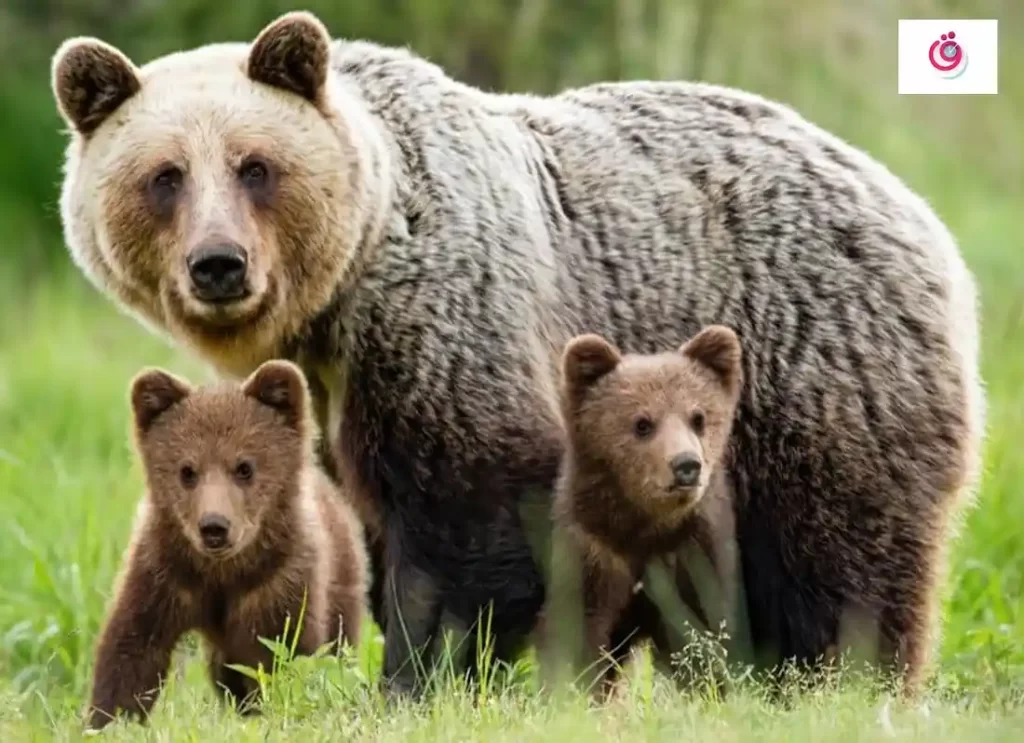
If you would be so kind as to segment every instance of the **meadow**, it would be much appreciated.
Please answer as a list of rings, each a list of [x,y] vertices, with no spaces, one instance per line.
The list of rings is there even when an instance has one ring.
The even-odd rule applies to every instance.
[[[906,705],[874,692],[850,677],[775,703],[755,684],[742,684],[729,696],[681,694],[643,662],[633,667],[623,697],[600,709],[571,694],[549,699],[536,693],[532,667],[524,666],[509,680],[498,674],[476,691],[451,682],[425,703],[388,706],[376,689],[381,655],[380,636],[371,631],[349,656],[288,662],[268,685],[265,715],[243,720],[217,707],[194,643],[186,644],[148,727],[114,726],[103,737],[114,741],[445,740],[557,740],[820,741],[1024,741],[1024,215],[1021,126],[1024,122],[1023,67],[1004,50],[1000,97],[931,103],[896,100],[891,73],[872,88],[832,75],[833,67],[784,57],[774,66],[729,61],[743,29],[724,26],[720,51],[708,52],[707,76],[776,96],[877,157],[924,196],[952,229],[977,280],[982,300],[983,371],[989,407],[983,483],[973,504],[965,508],[944,588],[943,632],[930,685],[920,704]],[[55,119],[39,64],[29,77],[0,80],[0,142],[19,138],[20,150],[0,146],[0,546],[0,741],[79,740],[95,642],[142,489],[142,475],[129,438],[128,380],[143,366],[162,366],[198,382],[213,376],[197,359],[125,316],[87,284],[60,248],[54,186],[59,180]],[[866,65],[891,53],[887,37],[862,49]],[[1003,40],[1024,38],[1018,26],[1005,25]],[[830,1],[817,6],[838,13],[848,5]]]

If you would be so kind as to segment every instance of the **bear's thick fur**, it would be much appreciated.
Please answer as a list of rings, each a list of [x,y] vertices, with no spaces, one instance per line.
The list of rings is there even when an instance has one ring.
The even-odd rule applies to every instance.
[[[743,344],[745,386],[733,432],[736,524],[752,635],[763,663],[814,659],[832,643],[848,608],[877,628],[882,659],[905,665],[911,686],[920,678],[935,640],[939,585],[955,514],[977,480],[985,413],[974,283],[949,232],[923,201],[875,161],[776,102],[714,85],[670,82],[602,83],[547,97],[489,94],[461,84],[411,52],[331,39],[310,14],[292,12],[268,25],[252,44],[218,44],[162,57],[140,68],[99,39],[68,39],[53,58],[53,91],[71,130],[61,204],[67,244],[81,269],[120,306],[186,344],[226,373],[242,376],[272,357],[296,360],[310,377],[336,473],[356,495],[378,565],[373,612],[386,633],[385,670],[399,690],[414,686],[409,641],[429,659],[442,623],[468,624],[490,605],[498,657],[511,657],[526,641],[545,598],[544,581],[528,547],[518,507],[525,494],[552,492],[561,453],[557,376],[559,350],[576,333],[597,332],[627,352],[650,353],[715,322],[734,328]]]
[[[583,620],[582,667],[596,669],[598,677],[610,683],[618,674],[603,658],[624,659],[637,641],[652,639],[658,662],[667,670],[673,646],[668,642],[668,621],[659,621],[657,609],[649,622],[635,622],[651,601],[645,596],[635,597],[652,560],[671,567],[687,552],[701,555],[713,569],[717,587],[701,597],[687,571],[691,566],[680,564],[675,572],[683,598],[704,626],[722,621],[731,633],[737,567],[731,493],[726,472],[730,434],[742,385],[741,346],[734,332],[723,326],[709,326],[674,351],[648,355],[623,354],[605,339],[589,333],[570,340],[562,357],[562,405],[566,429],[566,447],[553,508],[556,528],[566,533],[579,579],[578,585],[554,583],[545,612],[545,626],[554,618],[556,608],[567,605],[563,593],[578,593]],[[607,691],[608,683],[595,688]]]
[[[231,697],[242,710],[254,709],[259,686],[228,664],[272,667],[271,653],[257,638],[281,638],[290,615],[288,642],[298,627],[297,653],[308,654],[328,643],[358,644],[368,590],[367,557],[362,530],[353,510],[316,462],[308,391],[301,371],[290,362],[270,361],[258,368],[243,384],[195,388],[163,370],[141,371],[131,385],[136,445],[144,464],[147,486],[108,617],[97,644],[89,726],[99,730],[121,713],[142,720],[156,701],[176,644],[185,632],[199,631],[207,645],[210,678],[224,699]]]

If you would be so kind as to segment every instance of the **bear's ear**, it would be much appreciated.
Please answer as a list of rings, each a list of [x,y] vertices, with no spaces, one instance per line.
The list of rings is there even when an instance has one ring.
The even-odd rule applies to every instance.
[[[302,371],[293,363],[283,360],[272,360],[264,363],[253,372],[242,384],[243,393],[281,413],[292,427],[299,429],[304,423],[309,405],[308,396],[308,386]]]
[[[576,337],[569,341],[563,354],[562,371],[565,382],[570,390],[581,390],[587,388],[615,369],[621,360],[621,355],[615,347],[602,337],[594,334],[585,334]]]
[[[149,430],[156,419],[174,405],[188,397],[192,390],[187,382],[161,369],[147,369],[137,374],[131,385],[130,399],[135,422],[139,431],[144,433]]]
[[[99,39],[79,37],[64,41],[54,54],[51,65],[51,86],[61,114],[67,123],[84,136],[89,136],[122,104],[142,89],[136,67],[123,53]]]
[[[739,386],[742,375],[742,348],[738,337],[732,329],[721,325],[709,325],[680,347],[679,352],[684,356],[710,369],[727,389],[732,390]]]
[[[330,58],[330,37],[327,30],[317,17],[306,11],[295,11],[284,14],[263,29],[252,44],[247,63],[247,73],[250,79],[295,93],[316,104],[320,104],[327,80]]]

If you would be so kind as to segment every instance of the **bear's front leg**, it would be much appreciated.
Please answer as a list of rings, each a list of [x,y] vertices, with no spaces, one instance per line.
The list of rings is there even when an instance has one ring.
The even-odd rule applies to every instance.
[[[584,681],[598,699],[606,699],[612,691],[618,678],[621,664],[625,662],[639,632],[639,627],[629,626],[631,617],[627,610],[633,597],[633,587],[637,579],[605,558],[588,563],[583,583],[583,600],[587,667],[584,673]]]
[[[639,623],[645,619],[635,610],[634,589],[636,580],[623,560],[605,549],[597,550],[591,548],[590,540],[574,529],[566,530],[556,523],[547,599],[544,611],[541,644],[549,662],[568,656],[577,683],[590,690],[597,699],[605,699],[614,686],[618,675],[618,666],[625,661],[633,645],[647,631]]]
[[[97,646],[92,695],[88,713],[88,728],[95,730],[103,729],[121,712],[142,723],[157,699],[168,672],[174,646],[188,625],[181,607],[163,586],[155,586],[145,570],[132,566],[125,579]]]
[[[260,691],[258,683],[253,679],[228,666],[236,664],[228,660],[221,648],[211,647],[208,656],[208,670],[210,681],[222,703],[229,706],[233,706],[235,710],[244,716],[258,714],[258,707]]]
[[[278,642],[290,649],[294,646],[295,657],[312,655],[323,645],[334,638],[327,637],[324,618],[325,602],[324,587],[312,582],[310,573],[282,572],[238,599],[229,608],[220,637],[208,639],[208,676],[224,703],[233,706],[242,715],[258,715],[263,701],[260,686],[256,680],[230,666],[242,666],[255,670],[262,667],[264,673],[271,674],[275,668],[275,654],[261,640]]]
[[[443,608],[440,592],[436,580],[421,568],[414,556],[409,554],[410,543],[394,518],[387,528],[382,592],[385,623],[384,631],[385,639],[383,670],[383,684],[390,694],[417,696],[423,692],[425,684],[433,670],[434,645]]]

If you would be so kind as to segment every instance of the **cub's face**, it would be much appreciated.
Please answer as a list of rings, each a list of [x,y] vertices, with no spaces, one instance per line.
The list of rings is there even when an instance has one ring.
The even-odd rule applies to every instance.
[[[263,365],[241,385],[194,389],[183,381],[161,370],[142,371],[131,384],[131,400],[138,446],[143,462],[152,504],[176,523],[195,550],[212,559],[231,558],[258,540],[269,515],[296,496],[309,451],[307,424],[307,390],[301,372],[289,362],[271,361]]]
[[[647,511],[689,509],[700,500],[727,444],[741,385],[741,347],[734,332],[722,326],[710,326],[675,351],[653,355],[621,355],[610,343],[595,335],[578,336],[567,345],[563,359],[566,420],[579,467],[603,467],[617,479],[623,493]]]
[[[219,44],[167,56],[139,68],[117,50],[96,39],[72,39],[62,45],[53,59],[53,91],[71,133],[62,198],[62,215],[69,249],[86,274],[145,320],[189,342],[220,367],[244,375],[273,355],[282,341],[326,305],[346,271],[365,224],[364,164],[351,132],[334,113],[329,68],[329,37],[321,24],[308,14],[295,12],[268,26],[253,44]]]

